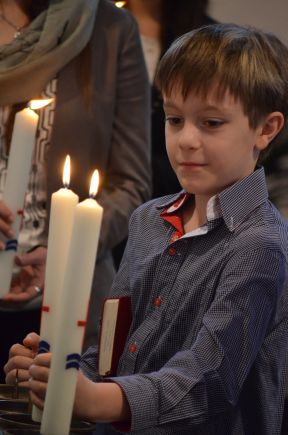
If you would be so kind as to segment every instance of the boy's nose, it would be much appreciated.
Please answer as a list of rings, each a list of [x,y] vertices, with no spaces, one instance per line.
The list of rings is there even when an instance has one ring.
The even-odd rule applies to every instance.
[[[179,146],[184,149],[196,149],[200,147],[201,143],[199,131],[196,126],[186,125],[188,126],[184,126],[181,132],[179,139]]]

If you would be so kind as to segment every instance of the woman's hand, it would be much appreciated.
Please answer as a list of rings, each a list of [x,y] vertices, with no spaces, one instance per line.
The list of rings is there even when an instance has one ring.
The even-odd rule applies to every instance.
[[[6,205],[3,201],[0,201],[0,233],[2,233],[6,238],[10,239],[14,237],[14,233],[11,226],[14,220],[14,217],[11,211]],[[4,250],[5,248],[5,243],[2,241],[0,241],[0,250]]]
[[[14,344],[11,348],[9,352],[9,359],[4,367],[4,371],[6,375],[6,383],[10,385],[16,385],[16,374],[18,374],[18,385],[20,386],[29,387],[29,369],[38,351],[38,347],[40,338],[36,333],[29,333],[23,341],[23,345],[19,344]]]
[[[46,264],[47,248],[42,246],[29,253],[26,253],[20,256],[16,256],[15,263],[22,268],[13,280],[10,291],[3,298],[3,300],[17,302],[26,302],[36,297],[44,289],[45,268]]]

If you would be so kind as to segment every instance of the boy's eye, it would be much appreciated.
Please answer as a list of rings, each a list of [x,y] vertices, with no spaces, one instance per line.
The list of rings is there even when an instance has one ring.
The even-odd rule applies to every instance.
[[[181,122],[181,118],[179,117],[170,116],[166,116],[165,121],[172,126],[176,126],[180,124]]]
[[[206,127],[212,128],[216,128],[222,126],[224,123],[224,121],[219,119],[208,119],[204,121],[203,120],[203,125]]]

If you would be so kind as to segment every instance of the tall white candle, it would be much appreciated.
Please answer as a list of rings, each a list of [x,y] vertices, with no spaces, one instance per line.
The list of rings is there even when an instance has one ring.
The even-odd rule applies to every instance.
[[[10,240],[1,235],[0,237],[4,242],[7,248],[3,251],[0,251],[0,297],[4,296],[9,290],[11,282],[14,263],[15,253],[17,249],[17,242],[22,216],[22,211],[24,204],[25,195],[28,184],[30,170],[35,142],[35,138],[39,116],[32,108],[36,109],[42,107],[51,102],[51,100],[36,100],[29,103],[31,108],[26,108],[16,114],[11,141],[7,170],[6,180],[2,199],[10,209],[15,217],[12,227],[15,237]]]
[[[67,155],[64,167],[63,176],[63,184],[65,187],[52,194],[49,226],[48,245],[46,265],[45,282],[42,308],[42,312],[40,333],[41,339],[39,347],[39,353],[41,353],[53,350],[55,333],[58,331],[59,315],[61,296],[61,292],[63,288],[63,282],[64,274],[68,253],[75,208],[78,202],[79,198],[72,190],[68,189],[70,181],[70,157]],[[43,412],[33,405],[32,414],[32,420],[40,422]]]
[[[57,335],[55,341],[42,421],[40,433],[44,435],[68,435],[71,421],[80,356],[84,334],[84,330],[95,263],[103,210],[103,208],[91,197],[76,206],[75,215],[64,280],[61,305],[61,313]],[[94,196],[98,189],[93,187],[98,178],[98,171],[94,172],[91,184],[90,196]]]

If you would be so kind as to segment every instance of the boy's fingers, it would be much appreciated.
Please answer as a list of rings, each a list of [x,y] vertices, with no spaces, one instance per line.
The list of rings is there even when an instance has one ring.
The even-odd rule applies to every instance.
[[[19,357],[21,358],[22,356],[27,357],[33,358],[35,355],[35,353],[30,349],[25,346],[21,345],[23,344],[16,343],[10,348],[9,353],[9,358],[16,357],[14,358]]]
[[[17,369],[13,369],[15,370],[8,371],[6,374],[5,381],[7,385],[15,385],[16,381],[16,373]]]
[[[35,365],[38,367],[50,368],[51,362],[51,356],[52,356],[51,352],[45,352],[47,353],[42,353],[35,356],[34,361]]]
[[[30,389],[30,397],[33,404],[37,406],[39,409],[43,409],[44,405],[44,399],[41,399]],[[29,382],[29,388],[32,388],[31,387],[31,379]]]
[[[46,385],[48,381],[49,373],[49,369],[48,367],[40,366],[32,363],[29,369],[29,373],[31,380],[36,381],[34,382],[39,382]],[[36,392],[38,391],[34,390],[32,390]]]
[[[36,380],[30,377],[29,380],[29,387],[30,389],[39,399],[44,400],[45,400],[46,391],[47,383]]]
[[[45,398],[47,385],[49,374],[50,369],[51,353],[47,353],[45,354],[41,354],[36,356],[34,360],[29,369],[29,377],[30,375],[29,383],[29,387],[32,393],[34,393],[35,397],[32,395],[31,397],[34,403],[38,406],[37,404],[38,402],[41,408],[44,405],[41,403]]]
[[[32,358],[23,356],[16,356],[11,358],[10,358],[3,368],[5,373],[8,376],[10,373],[10,377],[16,375],[15,370],[24,370],[28,372],[28,370],[33,360]]]
[[[30,333],[24,338],[23,343],[24,345],[18,343],[13,345],[10,349],[9,354],[9,358],[7,362],[4,367],[4,371],[6,375],[6,383],[10,385],[15,385],[16,373],[17,368],[18,370],[18,378],[19,384],[29,387],[27,383],[30,377],[29,372],[29,368],[38,350],[39,336],[35,333]]]
[[[27,384],[28,387],[29,375],[28,369],[18,369],[18,382],[19,384],[23,384],[25,381]],[[15,379],[16,377],[16,369],[15,371]]]
[[[16,368],[8,372],[5,378],[5,381],[7,385],[15,385],[16,383],[16,374],[17,370],[18,370],[18,385],[28,387],[29,385],[29,373],[27,369],[25,370],[23,369],[16,369]]]
[[[34,332],[30,332],[23,340],[23,343],[25,347],[30,348],[30,350],[34,353],[33,357],[35,356],[38,351],[39,342],[40,340],[40,336]]]

